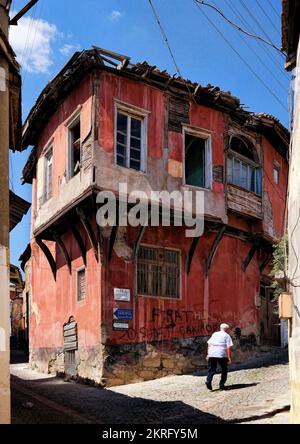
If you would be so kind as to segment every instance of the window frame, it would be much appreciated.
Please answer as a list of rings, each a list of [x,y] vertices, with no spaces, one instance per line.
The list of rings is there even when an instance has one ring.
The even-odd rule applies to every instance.
[[[115,100],[114,115],[114,162],[115,166],[128,169],[137,173],[142,173],[147,174],[147,163],[148,141],[148,117],[150,112],[135,106],[127,104],[118,100]],[[138,170],[130,167],[130,132],[128,131],[131,118],[141,120],[141,154],[140,169]],[[126,152],[126,164],[125,166],[117,164],[117,121],[118,113],[124,114],[129,118],[127,122],[127,129]]]
[[[273,179],[275,184],[278,185],[279,185],[280,181],[280,173],[281,169],[279,164],[275,159],[273,167]],[[277,173],[277,181],[275,178],[275,170]]]
[[[207,190],[212,190],[212,134],[210,131],[195,127],[189,126],[183,126],[183,184],[188,187],[196,189]],[[193,137],[201,139],[205,141],[205,187],[201,187],[194,185],[189,185],[186,181],[186,164],[185,160],[186,146],[186,135],[189,135]]]
[[[179,262],[178,267],[179,271],[178,282],[179,294],[176,298],[168,296],[160,296],[141,294],[138,291],[138,254],[135,261],[135,296],[137,297],[150,298],[156,300],[182,301],[182,252],[179,248],[166,247],[148,244],[143,243],[140,247],[150,248],[160,250],[165,250],[177,252],[179,256]]]
[[[74,174],[74,170],[73,161],[74,163],[73,154],[73,142],[72,131],[77,124],[80,123],[80,131],[81,129],[81,107],[82,109],[81,105],[72,115],[68,120],[66,124],[65,124],[67,131],[67,179],[68,181],[79,174],[81,170],[76,174]],[[81,163],[82,155],[82,148],[81,133],[80,135],[80,161]]]
[[[263,182],[262,173],[263,173],[262,166],[256,162],[240,154],[229,148],[227,151],[226,160],[226,184],[238,187],[247,192],[252,193],[260,197],[262,197],[263,189],[262,191],[263,186]],[[235,159],[240,162],[240,164],[246,164],[247,167],[252,167],[255,171],[255,191],[254,191],[250,189],[252,187],[246,188],[241,185],[229,181],[228,167],[229,163],[229,158]],[[257,192],[256,172],[259,171],[260,173],[260,193]],[[249,177],[248,180],[249,182]],[[240,166],[241,169],[241,165]]]
[[[43,182],[42,187],[43,185],[42,198],[42,205],[51,199],[53,195],[53,168],[54,152],[53,141],[51,141],[46,147],[44,150],[43,155],[44,158],[43,163]],[[49,158],[51,158],[52,173],[51,176],[51,190],[48,183],[48,174]]]
[[[87,300],[87,267],[85,266],[83,266],[76,269],[76,303],[81,304],[81,303],[85,303]],[[85,273],[85,298],[83,299],[79,299],[78,296],[78,289],[79,291],[78,282],[78,277],[80,272],[81,272],[84,271]]]

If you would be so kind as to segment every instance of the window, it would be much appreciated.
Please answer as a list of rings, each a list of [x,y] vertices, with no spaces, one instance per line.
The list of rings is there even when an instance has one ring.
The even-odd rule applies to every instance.
[[[251,147],[244,141],[234,136],[231,141],[229,153],[227,159],[227,179],[228,183],[236,185],[248,191],[250,191],[260,195],[262,194],[262,184],[261,169],[255,161],[255,155]]]
[[[76,175],[80,172],[81,152],[81,142],[80,138],[81,132],[80,122],[80,118],[77,118],[76,122],[73,125],[69,127],[69,162],[70,160],[69,169],[69,176],[70,178]]]
[[[209,188],[211,180],[210,163],[210,139],[199,136],[192,135],[188,133],[185,133],[185,182],[187,185],[194,186],[202,188]]]
[[[139,171],[145,171],[146,143],[145,117],[132,114],[121,110],[117,110],[116,119],[116,133],[115,137],[116,141],[116,161],[117,165],[133,169]]]
[[[137,262],[137,291],[139,295],[180,299],[180,252],[178,251],[153,247],[140,246]]]
[[[47,152],[45,156],[44,171],[44,182],[43,197],[42,201],[43,203],[50,199],[52,196],[52,181],[53,161],[53,151],[52,146]]]
[[[273,175],[275,184],[279,184],[280,171],[280,167],[278,163],[276,161],[274,164]]]
[[[86,299],[86,275],[85,268],[84,268],[77,271],[77,300],[78,302],[82,301]]]

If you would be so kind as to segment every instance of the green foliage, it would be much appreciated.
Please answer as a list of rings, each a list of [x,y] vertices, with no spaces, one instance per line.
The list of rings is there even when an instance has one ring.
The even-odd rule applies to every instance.
[[[279,295],[286,290],[286,272],[288,252],[288,238],[286,233],[279,241],[278,243],[274,245],[273,260],[273,267],[270,276],[273,278],[273,282],[271,286],[274,290],[274,295],[277,300]]]

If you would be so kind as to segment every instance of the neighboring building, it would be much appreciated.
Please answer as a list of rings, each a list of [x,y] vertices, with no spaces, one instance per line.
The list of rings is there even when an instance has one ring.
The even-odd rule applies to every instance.
[[[64,373],[101,384],[112,385],[192,371],[205,364],[206,339],[224,320],[230,324],[235,341],[235,360],[247,356],[261,345],[280,346],[279,317],[273,313],[274,304],[269,275],[274,242],[283,234],[288,168],[289,133],[273,116],[246,112],[237,98],[210,85],[205,87],[170,75],[145,62],[132,65],[127,57],[96,48],[76,53],[62,70],[44,89],[30,113],[24,126],[23,147],[34,146],[23,172],[24,181],[33,184],[32,203],[30,337],[30,362],[32,367],[47,372]],[[102,228],[96,225],[96,214],[102,204],[96,202],[97,193],[102,190],[113,191],[120,206],[123,196],[119,195],[119,183],[127,183],[128,193],[138,189],[145,192],[150,203],[150,191],[203,190],[205,197],[205,233],[199,238],[185,237],[186,227],[171,226],[123,227],[120,222],[111,227]],[[179,207],[176,201],[172,207],[175,214]]]
[[[291,390],[292,395],[291,408],[291,423],[300,423],[300,285],[299,274],[300,238],[299,211],[300,213],[300,177],[299,173],[300,167],[300,47],[299,43],[300,35],[300,0],[283,0],[282,28],[283,38],[283,48],[287,55],[286,70],[293,70],[293,92],[292,99],[293,103],[292,128],[292,138],[290,152],[290,170],[289,187],[288,210],[289,255],[288,260],[288,273],[289,289],[293,299],[293,317],[290,322],[289,354],[290,360]]]
[[[24,285],[21,273],[18,267],[11,264],[10,267],[10,301],[11,307],[10,311],[11,325],[11,349],[16,349],[24,347],[24,325],[23,302],[23,289]]]
[[[21,268],[25,275],[25,279],[23,293],[23,305],[24,327],[24,350],[27,356],[29,355],[29,326],[30,318],[31,284],[31,247],[29,243],[25,250],[20,257],[19,260],[21,263]]]

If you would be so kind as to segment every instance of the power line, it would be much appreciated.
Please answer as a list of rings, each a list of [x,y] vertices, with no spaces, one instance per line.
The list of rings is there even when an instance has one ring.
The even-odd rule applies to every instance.
[[[286,112],[288,112],[287,108],[277,96],[266,83],[256,72],[251,66],[243,57],[234,47],[231,43],[209,17],[200,6],[197,0],[193,0],[193,1],[200,11],[205,17],[209,22],[211,25],[221,36],[230,47],[240,59],[248,68],[252,73],[263,85],[274,98],[281,106]]]
[[[272,2],[273,1],[267,0],[268,3],[278,17],[281,19],[280,15],[273,5]]]
[[[273,72],[260,56],[257,52],[248,42],[246,38],[239,33],[238,34],[240,38],[245,44],[248,48],[249,50],[255,54],[255,56],[263,66],[269,73],[270,75],[274,80],[282,89],[285,93],[287,91],[287,87],[282,84],[278,79]],[[213,4],[215,3],[213,2],[212,2]]]
[[[245,0],[240,0],[241,3],[244,8],[247,12],[248,14],[257,25],[261,31],[267,39],[271,40],[270,36],[266,33],[264,29],[261,25],[260,23],[251,11],[247,6],[244,1]],[[282,53],[284,52],[280,51],[282,55],[284,54]]]
[[[220,15],[230,24],[237,29],[248,36],[256,39],[261,41],[266,44],[272,47],[281,53],[283,52],[282,49],[278,48],[273,42],[272,44],[271,38],[267,36],[268,40],[266,40],[260,36],[256,34],[253,34],[243,29],[226,16],[225,15],[222,11],[212,4],[206,2],[202,0],[194,0],[200,5],[206,6],[214,10]]]
[[[165,31],[162,25],[157,12],[152,2],[152,0],[148,0],[154,15],[160,28],[161,32],[166,43],[168,49],[170,53],[172,59],[174,63],[177,73],[182,77],[181,73],[179,68],[172,50],[168,39]]]
[[[268,57],[269,59],[273,61],[274,65],[278,67],[280,74],[286,79],[288,79],[288,75],[285,70],[282,69],[282,64],[275,58],[274,54],[270,51],[268,47],[262,44],[262,42],[258,41],[257,42],[261,48]],[[254,32],[253,27],[248,23],[245,20],[239,11],[233,5],[231,1],[232,0],[225,0],[228,6],[241,21],[245,27],[245,28]]]
[[[258,0],[254,0],[256,1],[256,3],[260,9],[271,25],[275,31],[276,33],[280,35],[278,28],[274,23],[273,21],[267,13],[263,7]]]

